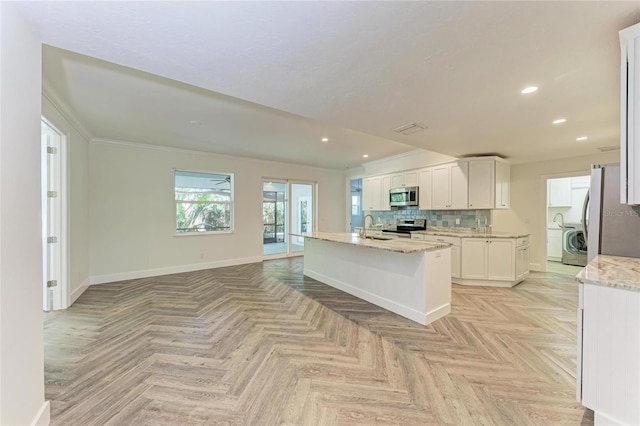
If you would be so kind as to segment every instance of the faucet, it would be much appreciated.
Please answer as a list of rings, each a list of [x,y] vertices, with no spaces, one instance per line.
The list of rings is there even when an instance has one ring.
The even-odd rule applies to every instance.
[[[553,222],[556,223],[557,223],[556,221],[559,215],[561,222],[560,227],[564,228],[564,218],[562,213],[556,213],[553,219]]]
[[[364,217],[363,222],[362,234],[361,236],[365,239],[367,238],[366,233],[366,222],[367,218],[371,218],[371,226],[375,226],[375,220],[373,216],[370,214],[368,214]]]

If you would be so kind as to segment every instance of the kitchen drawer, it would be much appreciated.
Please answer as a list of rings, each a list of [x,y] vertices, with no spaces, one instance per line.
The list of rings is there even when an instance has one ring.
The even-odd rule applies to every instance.
[[[517,239],[516,242],[516,247],[519,247],[529,245],[529,238],[528,236],[526,237],[522,237]]]
[[[424,240],[432,242],[446,242],[451,244],[454,246],[460,246],[460,237],[451,237],[435,235],[424,235],[423,233],[424,239]]]

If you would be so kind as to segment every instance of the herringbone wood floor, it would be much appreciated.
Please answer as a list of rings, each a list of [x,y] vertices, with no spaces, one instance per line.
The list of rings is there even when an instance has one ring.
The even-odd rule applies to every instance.
[[[535,274],[515,288],[486,288],[453,286],[452,314],[424,327],[301,275],[304,259],[300,258],[92,286],[68,311],[45,314],[45,364],[46,398],[51,400],[52,425],[292,424],[508,425],[593,423],[592,413],[574,402],[577,286],[572,278],[553,274]]]

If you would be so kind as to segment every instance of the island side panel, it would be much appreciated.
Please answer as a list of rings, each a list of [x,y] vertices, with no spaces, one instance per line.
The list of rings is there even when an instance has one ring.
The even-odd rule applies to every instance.
[[[401,253],[373,248],[306,238],[305,243],[304,274],[310,277],[422,324],[427,324],[445,315],[450,312],[451,285],[450,278],[450,248],[431,251],[424,251],[412,253]]]

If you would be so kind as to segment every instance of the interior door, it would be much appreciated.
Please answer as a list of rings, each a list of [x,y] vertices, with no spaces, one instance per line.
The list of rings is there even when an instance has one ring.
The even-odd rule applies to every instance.
[[[41,176],[42,200],[42,230],[43,252],[43,310],[48,311],[67,308],[63,290],[63,263],[61,246],[63,236],[61,200],[62,196],[61,173],[61,134],[43,121],[41,135],[41,156],[42,172]]]

